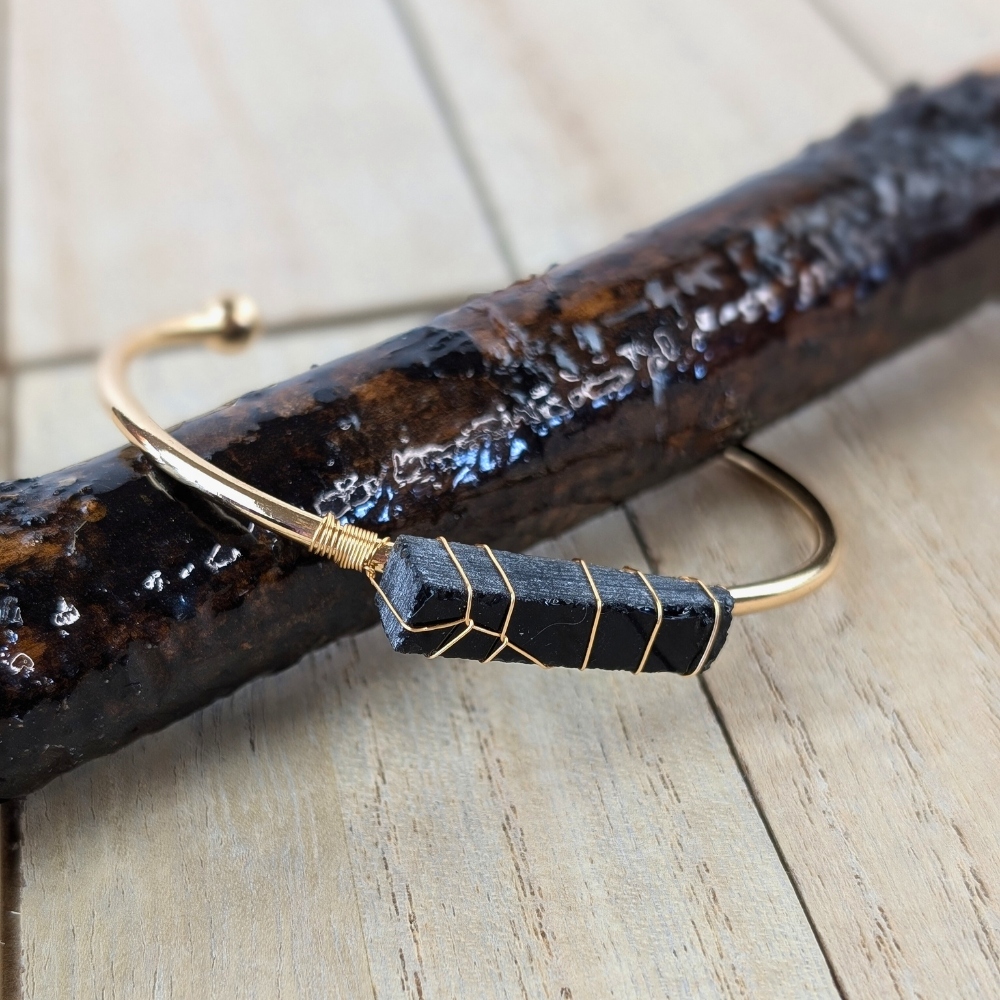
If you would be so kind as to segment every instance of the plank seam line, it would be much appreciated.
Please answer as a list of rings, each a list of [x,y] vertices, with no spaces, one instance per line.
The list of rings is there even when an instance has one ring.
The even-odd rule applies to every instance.
[[[770,822],[743,760],[737,749],[723,715],[707,683],[707,679],[703,674],[697,680],[707,701],[754,808],[790,885],[827,968],[833,984],[841,1000],[847,1000],[847,994],[835,969],[834,964],[813,917],[806,904],[800,885],[791,868]],[[653,572],[660,573],[659,563],[648,544],[631,507],[627,503],[623,508],[626,519],[645,560]]]
[[[460,117],[436,64],[431,47],[408,0],[387,0],[397,19],[403,34],[409,44],[416,63],[476,198],[497,250],[505,265],[512,282],[522,276],[509,236],[503,224],[500,212],[474,154],[472,145],[463,127]]]
[[[753,804],[778,859],[793,891],[826,965],[834,986],[842,1000],[847,1000],[847,994],[834,966],[832,959],[816,923],[806,903],[798,880],[794,874],[769,820],[742,758],[737,749],[723,715],[707,683],[707,679],[703,676],[697,679],[720,729]]]
[[[389,303],[383,305],[326,313],[318,313],[264,322],[265,337],[332,330],[342,327],[404,317],[411,314],[428,314],[432,316],[456,308],[470,299],[470,294],[457,294]],[[101,348],[89,348],[84,350],[65,352],[56,355],[33,358],[7,364],[0,361],[0,374],[19,375],[96,362]]]
[[[22,800],[12,800],[0,804],[0,893],[0,996],[5,1000],[22,1000],[22,950],[20,909],[22,884]]]
[[[832,8],[828,0],[805,0],[815,13],[876,79],[892,92],[897,89],[897,85],[883,66],[874,51],[866,42],[838,12]]]

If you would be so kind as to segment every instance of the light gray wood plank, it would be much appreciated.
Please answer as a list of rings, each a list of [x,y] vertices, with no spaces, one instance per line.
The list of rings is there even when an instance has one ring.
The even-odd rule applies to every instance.
[[[183,312],[221,290],[236,289],[253,294],[270,319],[326,314],[357,307],[477,291],[503,284],[507,277],[469,185],[391,11],[385,0],[313,0],[281,5],[260,0],[12,0],[8,215],[10,349],[15,360],[48,356],[105,342],[131,326]]]
[[[92,763],[26,799],[25,996],[140,996],[154,991],[249,996],[357,995],[388,997],[836,997],[830,974],[700,687],[686,680],[394,656],[374,631],[316,654],[283,676],[256,682],[232,699],[108,759]],[[550,554],[581,554],[593,561],[643,563],[623,514],[614,511],[546,548]]]
[[[979,63],[1000,58],[1000,6],[993,0],[813,0],[816,6],[868,60],[883,78],[897,85],[913,82],[938,83],[964,72]]]
[[[651,224],[797,152],[806,142],[839,128],[856,112],[881,105],[887,90],[804,0],[618,0],[614,5],[598,0],[399,0],[412,9],[450,93],[473,152],[498,205],[509,240],[523,269],[537,271],[618,238],[626,231]]]
[[[129,998],[139,996],[328,997],[352,999],[374,995],[341,813],[337,769],[325,732],[337,696],[309,662],[291,676],[265,679],[209,709],[108,759],[55,782],[27,800],[24,816],[23,993],[25,997]]]
[[[13,400],[12,395],[12,377],[5,373],[0,375],[0,480],[10,479],[13,475],[13,445],[14,429],[12,423]]]
[[[334,328],[267,336],[244,353],[223,355],[203,348],[141,358],[134,366],[133,385],[146,406],[166,427],[214,408],[242,394],[291,377],[315,365],[358,350],[418,325],[429,317],[419,314]],[[35,476],[63,468],[124,444],[124,439],[99,401],[94,366],[88,362],[30,370],[16,374],[13,405],[16,425],[13,467],[15,476]]]
[[[1000,744],[1000,621],[995,596],[1000,588],[1000,550],[994,517],[1000,484],[999,309],[993,306],[949,333],[884,364],[826,400],[802,411],[756,439],[761,449],[798,475],[826,501],[837,520],[845,548],[838,574],[824,589],[799,604],[736,622],[729,648],[706,679],[847,996],[983,997],[1000,991],[1000,921],[994,901],[1000,891],[1000,807],[993,792]],[[795,554],[780,533],[791,515],[748,501],[741,484],[716,468],[640,498],[633,508],[650,547],[664,565],[726,582],[777,567]]]

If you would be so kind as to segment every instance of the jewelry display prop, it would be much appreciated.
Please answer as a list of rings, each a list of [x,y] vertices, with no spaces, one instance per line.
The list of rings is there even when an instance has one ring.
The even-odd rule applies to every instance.
[[[493,551],[488,545],[471,546],[403,535],[396,542],[327,513],[322,517],[291,505],[230,475],[186,447],[156,422],[129,390],[126,371],[131,360],[145,352],[202,342],[228,352],[246,347],[260,332],[257,308],[251,300],[241,295],[211,304],[204,311],[137,332],[105,352],[98,367],[101,392],[113,418],[124,434],[164,472],[270,531],[300,543],[344,569],[363,573],[374,588],[383,625],[394,649],[435,658],[444,656],[534,663],[541,667],[566,666],[663,671],[696,675],[712,662],[725,640],[731,615],[783,605],[816,589],[833,571],[838,546],[831,518],[815,497],[791,476],[744,447],[726,449],[725,456],[787,496],[811,519],[817,534],[815,551],[804,566],[787,575],[727,590],[686,578],[648,577],[640,571],[589,567],[580,559],[569,562]]]
[[[266,526],[266,510],[236,515],[224,501],[178,483],[132,447],[50,475],[3,485],[0,495],[0,799],[25,794],[57,774],[171,722],[262,673],[287,667],[313,648],[376,623],[378,612],[365,574],[340,568],[306,547],[325,516],[367,532],[489,546],[506,573],[508,551],[518,552],[711,457],[901,348],[1000,294],[1000,78],[973,76],[937,91],[906,91],[888,109],[714,200],[585,258],[465,304],[398,338],[244,398],[175,429],[172,437],[217,469],[302,512],[305,546]],[[572,653],[586,649],[593,631],[583,569],[577,564],[575,603],[584,614]],[[609,622],[616,592],[589,566]],[[599,664],[603,638],[597,623],[588,670]],[[483,562],[483,591],[499,584]]]

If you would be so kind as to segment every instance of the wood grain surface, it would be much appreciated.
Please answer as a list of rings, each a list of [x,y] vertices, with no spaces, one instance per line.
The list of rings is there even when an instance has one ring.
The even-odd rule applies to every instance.
[[[17,2],[11,4],[8,240],[10,353],[18,361],[99,345],[129,326],[182,312],[220,289],[250,289],[271,320],[476,291],[509,278],[391,8],[385,2],[305,0],[281,7],[263,0],[104,0]]]
[[[959,74],[973,64],[990,63],[1000,55],[1000,7],[992,0],[961,0],[955,3],[939,0],[814,0],[813,5],[837,32],[866,63],[874,74],[894,87],[915,82],[935,83]]]
[[[1000,552],[991,515],[997,497],[1000,412],[994,385],[1000,372],[1000,309],[991,306],[963,327],[871,372],[840,392],[760,436],[756,443],[809,483],[836,513],[843,544],[843,559],[833,582],[805,603],[739,622],[726,657],[706,681],[848,996],[991,996],[1000,988],[1000,925],[994,901],[1000,889],[997,832],[1000,816],[993,790],[1000,748],[997,593]],[[678,563],[714,577],[739,572],[732,560],[768,559],[774,525],[759,521],[715,469],[635,501],[634,517],[661,570]],[[697,509],[703,528],[678,530],[664,510]]]
[[[996,500],[1000,492],[999,309],[990,309],[773,428],[754,444],[810,484],[834,511],[846,548],[837,578],[805,603],[734,623],[729,645],[703,682],[395,657],[375,632],[335,646],[113,756],[85,766],[24,801],[15,857],[0,897],[18,900],[18,950],[3,949],[5,998],[235,995],[239,997],[984,997],[1000,993],[1000,819],[994,787],[999,738]],[[617,5],[423,0],[360,4],[234,5],[218,0],[66,3],[11,0],[4,377],[13,380],[12,416],[4,430],[19,471],[40,471],[105,448],[95,409],[74,420],[94,346],[128,324],[189,307],[228,283],[246,287],[279,319],[383,308],[505,283],[508,265],[536,270],[686,205],[826,133],[909,77],[936,79],[1000,49],[993,4],[982,0],[815,0]],[[796,517],[735,475],[713,466],[547,545],[543,553],[638,565],[730,583],[794,562],[808,541]],[[158,406],[202,407],[239,387],[184,360],[141,375]],[[311,348],[276,339],[267,370],[342,349],[319,333]]]
[[[783,0],[707,0],[694,4],[679,0],[620,0],[613,5],[597,0],[399,0],[413,9],[469,136],[470,146],[495,196],[506,235],[521,268],[534,272],[608,243],[625,232],[671,214],[797,152],[806,141],[828,134],[857,112],[880,106],[887,90],[806,3]]]
[[[45,951],[25,951],[27,996],[155,993],[162,969],[164,995],[336,995],[605,997],[610,996],[836,996],[829,970],[698,683],[569,672],[516,665],[434,662],[390,654],[383,635],[372,632],[313,656],[290,673],[249,686],[233,699],[49,786],[29,800],[25,820],[25,940]],[[593,562],[644,561],[623,515],[617,511],[549,547],[548,554],[579,553]],[[182,963],[167,959],[170,948],[186,956]]]

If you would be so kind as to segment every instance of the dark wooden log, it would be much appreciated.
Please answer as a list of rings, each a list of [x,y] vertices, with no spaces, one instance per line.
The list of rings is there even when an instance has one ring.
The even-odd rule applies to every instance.
[[[390,645],[401,652],[511,662],[534,662],[546,666],[637,671],[693,674],[711,640],[705,670],[723,646],[732,616],[733,598],[724,588],[713,588],[715,602],[698,582],[648,575],[649,588],[635,573],[594,565],[586,569],[574,562],[496,551],[491,556],[482,548],[451,542],[451,554],[436,539],[402,536],[396,541],[380,584],[387,600],[376,599]],[[465,619],[469,590],[472,594],[471,620],[485,631],[470,630]],[[595,590],[602,601],[599,612]]]
[[[1000,281],[1000,78],[973,76],[937,92],[904,92],[887,111],[701,207],[594,254],[465,305],[382,345],[244,398],[181,427],[177,436],[227,470],[289,501],[394,534],[438,535],[519,550],[691,466],[997,294]],[[257,674],[287,666],[309,650],[377,620],[368,582],[246,524],[158,475],[130,448],[61,472],[4,486],[0,511],[0,798],[27,793],[53,776],[206,704]]]

